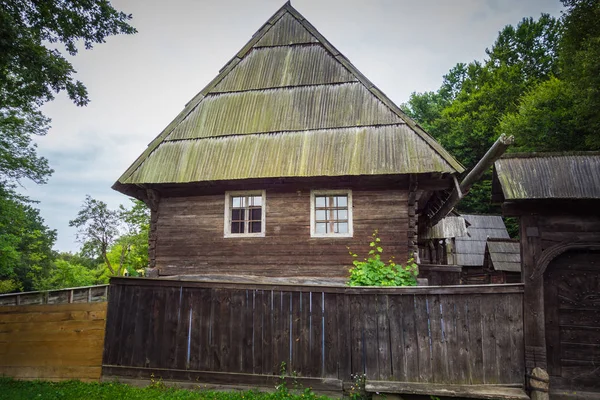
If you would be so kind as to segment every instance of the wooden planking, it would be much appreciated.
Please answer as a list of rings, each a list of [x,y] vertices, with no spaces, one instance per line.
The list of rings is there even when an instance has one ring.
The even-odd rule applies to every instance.
[[[368,380],[386,380],[400,382],[466,384],[520,384],[524,373],[520,303],[523,295],[518,291],[506,292],[506,288],[480,288],[482,293],[477,294],[475,285],[468,289],[447,287],[441,293],[438,288],[417,292],[370,290],[330,293],[328,288],[301,286],[268,290],[259,285],[254,288],[250,285],[227,287],[220,285],[214,287],[187,285],[173,280],[166,286],[160,281],[146,280],[136,287],[131,280],[114,280],[116,299],[131,299],[131,302],[120,302],[120,312],[110,314],[119,328],[112,330],[126,336],[116,356],[105,355],[105,367],[150,368],[174,371],[201,371],[226,374],[248,374],[260,376],[279,376],[281,361],[286,363],[286,373],[310,378],[351,380],[351,374],[366,374]],[[146,335],[135,336],[144,343],[133,345],[133,354],[124,349],[130,329],[127,315],[133,315],[133,325],[152,327]],[[137,348],[152,349],[145,356],[145,366],[139,367]],[[107,344],[107,355],[116,347]],[[141,321],[140,315],[146,316],[150,322]],[[107,335],[112,340],[121,336]],[[144,312],[144,302],[150,304]]]
[[[56,380],[77,379],[89,381],[99,379],[104,343],[107,303],[96,303],[49,304],[45,305],[0,307],[0,374],[21,379],[43,379]]]
[[[397,237],[406,237],[408,228],[407,205],[407,192],[403,190],[353,190],[353,204],[354,238],[310,238],[310,187],[284,187],[266,191],[266,238],[223,238],[224,208],[225,193],[212,195],[162,198],[159,205],[158,218],[155,224],[157,237],[155,253],[157,266],[161,275],[200,274],[245,274],[269,276],[309,276],[346,277],[351,261],[346,246],[360,254],[368,253],[368,240],[374,229],[378,229],[386,254],[395,256],[402,263],[408,256],[407,242],[398,242]]]

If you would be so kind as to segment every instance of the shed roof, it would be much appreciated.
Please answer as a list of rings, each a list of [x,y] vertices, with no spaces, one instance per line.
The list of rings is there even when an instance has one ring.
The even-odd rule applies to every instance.
[[[600,152],[583,152],[579,153],[537,153],[509,154],[496,161],[494,167],[494,176],[495,185],[499,184],[504,200],[553,199],[600,199]],[[496,187],[494,191],[500,191]]]
[[[184,109],[117,181],[114,187],[119,190],[125,185],[161,183],[179,183],[258,178],[397,174],[438,172],[455,173],[465,170],[454,158],[365,77],[302,16],[288,2],[270,18],[207,86],[186,105]]]
[[[517,240],[507,239],[493,239],[491,238],[487,240],[486,248],[486,252],[489,256],[490,267],[496,271],[517,272],[521,272],[520,244]]]
[[[467,228],[468,236],[456,237],[455,240],[456,264],[463,266],[483,266],[486,243],[489,238],[503,238],[508,239],[509,235],[503,221],[501,216],[493,215],[471,215],[463,214],[462,217],[466,220],[469,225]]]

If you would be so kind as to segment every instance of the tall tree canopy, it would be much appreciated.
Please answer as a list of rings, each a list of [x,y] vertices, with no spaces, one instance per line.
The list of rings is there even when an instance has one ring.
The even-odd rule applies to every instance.
[[[57,93],[65,92],[76,105],[82,106],[88,104],[89,100],[85,86],[74,77],[75,71],[71,63],[65,58],[65,54],[76,55],[80,46],[90,50],[95,44],[104,42],[107,36],[134,33],[135,29],[127,23],[131,16],[114,9],[108,0],[0,0],[0,292],[19,290],[33,290],[51,273],[55,256],[51,250],[57,234],[46,226],[38,211],[27,198],[17,195],[14,190],[15,184],[25,179],[44,184],[52,172],[47,160],[38,154],[33,138],[37,135],[44,135],[48,132],[50,121],[41,111],[41,106],[54,98]],[[62,276],[67,276],[68,266],[62,263]]]
[[[26,178],[38,183],[44,182],[52,171],[45,159],[37,154],[30,135],[42,135],[47,133],[50,121],[40,112],[40,106],[53,99],[56,93],[65,91],[74,103],[81,106],[87,104],[89,100],[85,86],[73,76],[75,71],[72,65],[54,45],[62,44],[66,52],[72,55],[77,54],[79,44],[90,50],[94,44],[103,42],[107,36],[124,33],[129,35],[136,30],[127,23],[131,16],[115,10],[107,0],[0,0],[0,183]]]
[[[486,50],[487,58],[482,62],[474,61],[467,64],[459,63],[444,76],[442,85],[437,92],[413,93],[405,107],[408,113],[420,123],[469,169],[473,167],[503,131],[500,122],[504,115],[517,111],[521,97],[533,86],[550,79],[558,71],[557,54],[562,27],[559,21],[545,13],[539,19],[525,18],[515,27],[509,25],[502,30],[492,47]],[[496,211],[490,203],[491,176],[489,173],[484,179],[473,187],[470,193],[460,205],[462,211],[477,212],[491,212]]]

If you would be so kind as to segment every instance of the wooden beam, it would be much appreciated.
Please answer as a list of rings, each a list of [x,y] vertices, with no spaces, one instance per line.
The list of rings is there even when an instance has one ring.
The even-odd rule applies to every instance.
[[[365,386],[366,392],[376,393],[393,394],[391,393],[453,397],[484,399],[529,400],[529,397],[522,388],[523,383],[515,383],[515,385],[464,385],[400,382],[378,381],[372,381],[368,380]]]

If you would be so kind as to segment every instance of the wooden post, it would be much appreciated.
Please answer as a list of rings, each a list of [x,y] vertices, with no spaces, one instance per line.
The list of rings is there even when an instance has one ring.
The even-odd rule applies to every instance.
[[[536,217],[532,215],[521,215],[520,231],[521,241],[522,277],[524,285],[524,323],[525,353],[526,371],[532,371],[536,366],[547,370],[545,331],[544,298],[544,277],[534,275],[537,263],[542,253],[542,246]]]

